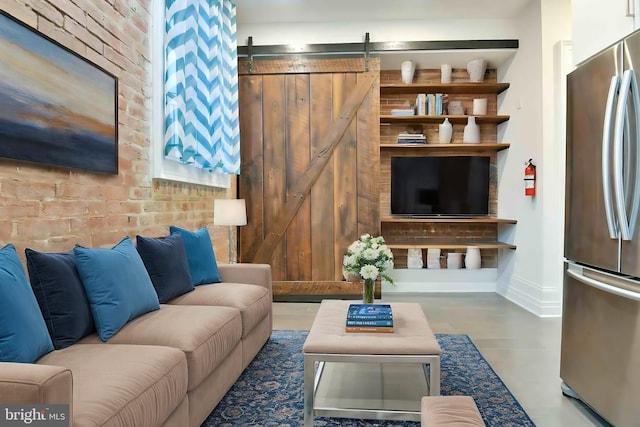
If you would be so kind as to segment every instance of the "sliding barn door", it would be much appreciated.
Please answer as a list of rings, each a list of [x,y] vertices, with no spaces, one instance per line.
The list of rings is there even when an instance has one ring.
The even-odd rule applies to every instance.
[[[377,60],[369,60],[369,71],[365,71],[365,60],[351,58],[338,58],[329,60],[269,60],[240,63],[239,90],[241,146],[242,163],[239,184],[239,197],[247,199],[248,225],[240,228],[240,259],[244,262],[264,262],[272,265],[274,287],[284,283],[313,286],[316,291],[325,286],[331,294],[331,286],[342,280],[342,258],[348,246],[363,233],[379,234],[379,191],[376,187],[379,161],[379,64]]]

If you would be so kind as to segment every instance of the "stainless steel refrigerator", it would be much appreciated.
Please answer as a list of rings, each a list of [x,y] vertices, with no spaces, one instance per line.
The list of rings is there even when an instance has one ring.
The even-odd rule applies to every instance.
[[[579,398],[610,423],[617,426],[640,426],[640,237],[638,222],[640,203],[640,99],[638,77],[640,70],[640,33],[634,33],[622,41],[594,56],[570,74],[567,80],[567,159],[565,241],[566,266],[564,280],[561,358],[561,374],[564,394]]]

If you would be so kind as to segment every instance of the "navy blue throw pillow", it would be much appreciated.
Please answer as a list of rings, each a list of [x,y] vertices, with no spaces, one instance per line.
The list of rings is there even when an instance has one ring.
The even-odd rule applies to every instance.
[[[191,278],[194,286],[205,284],[218,283],[222,281],[220,277],[218,268],[208,229],[204,227],[194,232],[175,226],[170,226],[170,233],[177,233],[181,235],[183,239]]]
[[[159,238],[148,238],[136,235],[136,248],[142,259],[156,291],[160,303],[165,303],[170,300],[194,289],[191,279],[184,243],[180,234],[174,233],[168,236]]]
[[[27,248],[25,252],[31,285],[44,319],[55,349],[62,349],[71,345],[83,337],[95,331],[95,328],[86,294],[77,270],[75,264],[73,252],[63,253],[43,253]]]

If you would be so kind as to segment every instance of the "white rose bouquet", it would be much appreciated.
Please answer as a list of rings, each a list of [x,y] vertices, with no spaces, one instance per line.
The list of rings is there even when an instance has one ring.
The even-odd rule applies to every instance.
[[[390,249],[386,245],[383,236],[373,237],[369,234],[364,234],[357,240],[350,245],[343,259],[343,276],[349,281],[354,275],[365,282],[364,293],[364,303],[373,303],[373,284],[378,278],[382,278],[388,282],[393,284],[393,279],[387,274],[393,267],[393,255]]]

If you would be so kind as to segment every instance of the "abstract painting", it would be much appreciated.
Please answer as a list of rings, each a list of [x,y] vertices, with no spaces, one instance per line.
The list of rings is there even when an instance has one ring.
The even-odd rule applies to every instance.
[[[106,71],[4,13],[0,13],[0,117],[0,157],[63,167],[113,174],[118,174],[117,99],[117,79]]]

